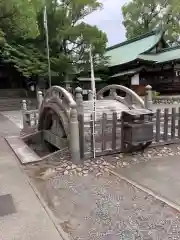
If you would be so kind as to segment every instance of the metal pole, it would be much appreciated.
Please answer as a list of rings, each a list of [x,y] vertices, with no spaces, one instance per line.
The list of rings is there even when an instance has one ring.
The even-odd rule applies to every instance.
[[[90,58],[91,72],[91,87],[93,95],[93,102],[92,100],[93,106],[93,120],[92,118],[93,122],[93,149],[94,147],[93,152],[93,156],[95,159],[95,130],[96,114],[96,91],[95,84],[94,69],[93,63],[92,50],[92,49],[90,44],[90,49],[89,54]]]
[[[50,61],[49,46],[49,36],[48,31],[47,16],[47,12],[46,7],[45,5],[44,12],[44,24],[46,39],[46,45],[47,53],[48,69],[49,85],[49,89],[51,86],[51,66]]]

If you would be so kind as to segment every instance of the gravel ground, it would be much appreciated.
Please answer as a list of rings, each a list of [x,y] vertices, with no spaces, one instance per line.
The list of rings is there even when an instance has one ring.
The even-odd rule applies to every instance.
[[[127,167],[131,164],[136,164],[143,161],[149,161],[152,159],[159,161],[165,156],[180,155],[180,147],[177,145],[171,145],[167,147],[150,148],[141,153],[135,153],[126,155],[120,154],[113,156],[108,156],[94,160],[87,160],[84,165],[77,166],[68,161],[69,157],[66,151],[58,153],[42,162],[26,166],[26,170],[28,174],[34,181],[41,194],[60,222],[61,226],[64,231],[68,233],[71,240],[132,240],[136,239],[149,240],[173,240],[180,239],[180,213],[170,207],[162,202],[149,195],[111,174],[109,167],[115,171],[117,167]]]
[[[168,145],[160,147],[152,148],[148,148],[143,151],[145,152],[136,152],[129,154],[122,154],[122,153],[114,155],[115,156],[108,156],[104,157],[104,160],[108,161],[110,163],[115,167],[128,167],[132,164],[137,164],[141,162],[144,162],[156,159],[156,160],[160,161],[163,157],[170,156],[180,155],[180,145],[176,144],[171,144],[173,145]]]
[[[180,214],[176,211],[158,200],[133,187],[125,182],[112,175],[104,175],[100,177],[96,177],[92,174],[85,176],[65,176],[58,174],[45,181],[36,181],[38,188],[45,200],[53,211],[55,215],[59,218],[61,227],[69,236],[73,240],[77,239],[86,240],[132,240],[136,239],[151,240],[157,239],[162,240],[171,239],[173,240],[180,239]]]

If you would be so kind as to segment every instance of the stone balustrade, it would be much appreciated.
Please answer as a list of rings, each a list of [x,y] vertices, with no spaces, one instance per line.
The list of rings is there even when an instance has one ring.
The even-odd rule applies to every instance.
[[[180,104],[180,95],[172,96],[167,96],[163,95],[165,96],[157,96],[153,98],[153,104]]]

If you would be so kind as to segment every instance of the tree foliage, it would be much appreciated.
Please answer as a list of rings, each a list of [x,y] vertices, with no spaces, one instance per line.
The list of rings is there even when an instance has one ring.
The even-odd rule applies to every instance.
[[[89,14],[101,7],[101,4],[96,0],[66,0],[58,1],[46,0],[46,4],[48,8],[48,24],[50,43],[53,55],[59,54],[59,52],[72,63],[73,69],[77,70],[78,68],[87,63],[87,53],[89,50],[90,43],[93,47],[93,54],[103,59],[103,55],[106,47],[107,39],[106,34],[99,30],[96,26],[92,26],[83,22],[83,19]],[[39,21],[41,32],[41,39],[44,35],[44,29],[41,21]],[[39,18],[42,19],[42,11]]]
[[[17,70],[27,77],[34,75],[36,76],[47,75],[46,43],[45,40],[45,31],[43,23],[43,18],[44,6],[47,5],[47,14],[49,34],[50,58],[52,71],[56,72],[58,75],[65,78],[70,73],[86,69],[89,64],[89,59],[88,54],[90,43],[92,46],[95,64],[99,66],[106,61],[103,56],[105,50],[107,39],[106,34],[101,31],[95,26],[91,26],[83,21],[86,16],[96,10],[102,7],[100,3],[96,0],[45,0],[44,2],[39,0],[0,0],[0,40],[1,58],[5,61],[14,65]]]
[[[126,37],[129,39],[150,31],[155,28],[160,27],[165,31],[165,36],[167,40],[170,44],[175,44],[180,41],[179,37],[180,33],[180,17],[179,13],[180,7],[180,2],[177,0],[132,0],[126,4],[122,7],[122,11],[124,19],[123,23],[126,30]]]
[[[40,6],[37,1],[33,0],[0,0],[0,26],[1,30],[5,33],[7,39],[9,40],[13,40],[19,38],[33,38],[37,36],[38,34],[38,27],[36,19],[38,10],[37,12],[38,4],[40,8]]]

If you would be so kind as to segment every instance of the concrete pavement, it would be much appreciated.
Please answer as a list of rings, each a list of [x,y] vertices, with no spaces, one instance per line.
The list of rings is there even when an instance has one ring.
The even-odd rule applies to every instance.
[[[18,111],[9,111],[1,112],[3,116],[4,115],[6,117],[21,129],[23,128],[23,122],[22,111],[20,110]]]
[[[5,240],[50,240],[48,239],[58,240],[62,239],[58,231],[30,185],[27,176],[23,172],[16,157],[11,150],[7,144],[3,137],[9,135],[19,135],[19,128],[6,118],[4,116],[0,115],[0,173],[0,239]]]
[[[130,167],[122,169],[118,169],[116,172],[120,173],[124,177],[144,188],[151,191],[156,195],[163,199],[163,201],[180,210],[180,176],[179,172],[180,166],[180,158],[179,154],[174,156],[170,156],[154,159],[150,161],[144,162],[138,164],[132,165]]]

